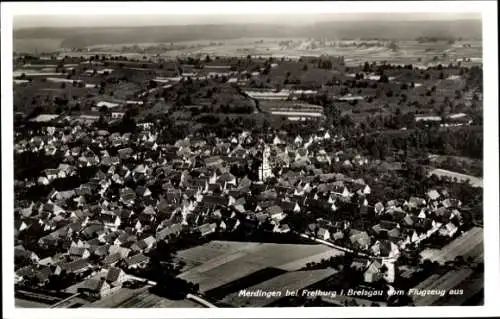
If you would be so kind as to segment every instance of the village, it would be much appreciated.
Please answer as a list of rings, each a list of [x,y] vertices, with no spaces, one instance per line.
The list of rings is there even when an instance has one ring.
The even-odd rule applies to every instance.
[[[362,276],[353,286],[377,284],[382,280],[390,285],[401,282],[401,277],[409,281],[419,273],[419,261],[408,257],[417,255],[428,239],[443,238],[443,244],[433,248],[445,256],[443,262],[455,263],[457,258],[467,258],[468,268],[482,261],[482,229],[465,227],[461,213],[462,201],[450,196],[446,189],[430,189],[424,194],[404,199],[395,198],[386,202],[370,202],[370,193],[377,185],[367,185],[361,176],[346,176],[331,169],[336,165],[366,165],[369,160],[358,155],[348,159],[341,151],[325,151],[325,145],[336,143],[342,138],[325,129],[311,136],[281,136],[277,133],[257,137],[246,131],[226,138],[211,137],[204,139],[188,136],[170,145],[158,143],[160,128],[155,122],[137,123],[137,132],[120,134],[97,129],[91,124],[75,121],[65,124],[52,120],[58,127],[45,125],[36,130],[17,132],[22,137],[15,147],[16,153],[38,152],[61,159],[32,180],[16,181],[16,188],[22,189],[24,200],[17,199],[15,204],[16,258],[16,280],[19,290],[59,290],[98,300],[136,282],[141,268],[147,268],[153,252],[160,250],[184,236],[197,239],[193,246],[216,240],[260,241],[258,234],[274,233],[278,242],[288,243],[291,236],[319,242],[342,254],[355,255],[349,266],[361,272]],[[446,253],[446,243],[463,240],[470,236],[466,247]],[[306,265],[312,269],[325,260],[312,257]],[[357,223],[364,216],[369,217],[372,223]],[[50,190],[46,196],[36,196],[44,190]],[[426,262],[438,260],[430,256]]]
[[[483,303],[482,112],[482,63],[476,57],[482,48],[480,41],[418,40],[372,44],[396,56],[400,50],[416,50],[412,58],[375,61],[355,54],[286,56],[191,54],[174,58],[144,49],[136,58],[123,52],[140,51],[137,45],[117,53],[86,49],[64,50],[50,54],[14,54],[14,180],[15,284],[16,302],[22,307],[68,308],[139,308],[344,306],[453,306]],[[367,45],[339,41],[303,40],[309,51],[318,45],[352,49]],[[285,53],[294,41],[274,41]]]

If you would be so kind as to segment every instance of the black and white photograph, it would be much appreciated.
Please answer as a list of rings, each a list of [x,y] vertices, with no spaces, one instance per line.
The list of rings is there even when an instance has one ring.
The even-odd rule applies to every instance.
[[[481,1],[327,2],[144,2],[2,3],[2,137],[3,305],[13,318],[164,317],[269,317],[356,316],[498,315],[499,269],[498,142],[498,52],[496,2]]]

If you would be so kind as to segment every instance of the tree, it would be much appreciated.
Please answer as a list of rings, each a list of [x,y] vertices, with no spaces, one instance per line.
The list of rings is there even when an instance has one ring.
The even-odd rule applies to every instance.
[[[379,82],[382,83],[388,83],[389,81],[389,79],[386,74],[384,74],[384,73],[380,75]]]
[[[99,113],[104,116],[107,116],[109,112],[109,110],[107,106],[106,105],[102,105],[99,109]]]

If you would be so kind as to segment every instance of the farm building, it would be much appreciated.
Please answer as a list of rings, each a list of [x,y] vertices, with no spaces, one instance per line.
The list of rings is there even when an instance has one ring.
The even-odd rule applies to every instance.
[[[252,98],[260,100],[286,100],[290,96],[291,92],[287,90],[284,90],[277,92],[266,90],[254,90],[250,91],[245,91],[245,94]]]
[[[324,115],[322,106],[305,103],[300,103],[293,101],[261,101],[260,105],[263,110],[268,112],[276,116],[284,116],[291,120],[302,120],[314,118],[322,118]]]
[[[429,115],[427,116],[421,115],[423,116],[416,116],[415,119],[416,122],[421,122],[419,121],[428,122],[441,122],[442,120],[443,119],[439,116],[433,116]]]
[[[99,108],[104,106],[108,108],[108,109],[113,108],[115,108],[119,106],[119,104],[115,103],[108,102],[104,101],[101,101],[99,102],[95,105]]]
[[[59,115],[55,114],[41,114],[36,117],[30,120],[33,122],[49,122],[59,117]]]

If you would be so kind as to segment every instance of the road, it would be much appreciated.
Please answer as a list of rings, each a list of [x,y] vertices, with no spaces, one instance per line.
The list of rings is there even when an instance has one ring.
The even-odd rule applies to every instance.
[[[77,294],[71,295],[71,296],[60,301],[56,303],[51,305],[50,308],[55,308],[60,307],[58,306],[70,300],[79,296],[80,296],[80,293],[75,293]]]
[[[31,292],[23,290],[17,290],[15,293],[21,297],[25,296],[26,297],[35,299],[45,303],[56,303],[61,301],[61,298],[51,296],[40,293]]]
[[[397,260],[397,256],[393,257],[385,257],[373,256],[365,253],[359,252],[357,252],[351,249],[345,247],[339,246],[327,241],[312,237],[308,235],[303,233],[299,233],[300,236],[314,241],[332,248],[343,251],[349,253],[357,255],[357,256],[372,259],[376,259],[381,261],[382,262],[394,262]]]
[[[188,299],[196,302],[202,305],[207,308],[217,308],[217,306],[216,306],[202,298],[196,295],[191,294],[187,294],[186,299]]]
[[[351,249],[333,244],[333,243],[323,240],[310,236],[304,233],[299,233],[299,234],[301,237],[309,239],[319,243],[330,247],[335,249],[354,254],[356,254],[363,257],[368,257],[368,255],[362,253],[358,253],[354,251]]]

